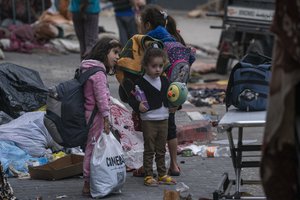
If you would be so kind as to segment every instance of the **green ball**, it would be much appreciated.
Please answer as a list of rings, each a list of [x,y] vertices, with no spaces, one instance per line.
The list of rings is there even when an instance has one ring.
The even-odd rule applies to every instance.
[[[178,82],[175,82],[171,83],[168,89],[167,96],[168,99],[172,106],[179,106],[183,104],[186,101],[187,97],[188,91],[187,87],[185,83]]]

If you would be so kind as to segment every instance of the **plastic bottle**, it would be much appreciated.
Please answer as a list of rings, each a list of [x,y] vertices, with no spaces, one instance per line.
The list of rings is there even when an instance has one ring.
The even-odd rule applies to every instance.
[[[208,146],[206,149],[207,158],[208,157],[216,157],[215,154],[217,150],[218,147],[216,146]]]
[[[197,150],[197,155],[198,155],[204,158],[207,157],[207,146],[205,145],[200,145],[199,148],[198,152]]]
[[[216,149],[214,153],[214,157],[229,157],[230,155],[230,151],[229,147],[220,147],[216,148]]]
[[[189,190],[189,186],[188,186],[183,182],[178,182],[176,185],[176,191],[181,192],[185,192]]]
[[[197,155],[198,155],[204,158],[207,157],[212,157],[210,158],[217,157],[229,157],[230,155],[230,148],[228,147],[212,146],[202,145],[198,147]]]
[[[146,98],[144,91],[141,90],[138,85],[135,85],[135,96],[138,101],[143,102],[144,106],[148,109],[149,109],[149,105]]]

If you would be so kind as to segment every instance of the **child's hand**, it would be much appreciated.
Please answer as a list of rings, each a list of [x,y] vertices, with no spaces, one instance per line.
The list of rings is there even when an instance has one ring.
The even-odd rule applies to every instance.
[[[170,113],[175,113],[178,109],[180,107],[177,106],[175,107],[170,107],[169,110]]]
[[[111,133],[110,132],[110,123],[108,117],[104,117],[104,132],[107,134]]]
[[[140,101],[139,107],[139,111],[142,112],[146,112],[148,109],[145,107],[144,102],[146,101],[142,101],[141,103]]]

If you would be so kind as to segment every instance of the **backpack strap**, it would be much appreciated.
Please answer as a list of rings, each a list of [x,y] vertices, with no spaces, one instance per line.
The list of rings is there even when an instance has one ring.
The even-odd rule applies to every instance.
[[[89,77],[96,73],[96,72],[101,71],[106,75],[106,71],[102,68],[96,67],[92,67],[94,68],[89,69],[86,71],[80,74],[81,75],[77,78],[81,85],[82,85],[87,81]],[[98,110],[97,106],[95,104],[95,106],[92,113],[87,125],[88,129],[89,129],[93,122],[96,114]]]
[[[92,67],[94,68],[89,69],[86,71],[80,74],[78,78],[77,78],[80,83],[80,84],[84,84],[88,79],[88,78],[94,74],[99,71],[102,71],[106,76],[106,71],[102,68],[96,67]]]
[[[269,57],[258,53],[256,52],[252,52],[247,54],[240,60],[240,62],[249,63],[253,65],[268,64],[270,64],[272,60],[273,59]]]
[[[94,120],[96,114],[98,110],[97,106],[95,106],[92,113],[87,125],[87,126],[89,130]]]

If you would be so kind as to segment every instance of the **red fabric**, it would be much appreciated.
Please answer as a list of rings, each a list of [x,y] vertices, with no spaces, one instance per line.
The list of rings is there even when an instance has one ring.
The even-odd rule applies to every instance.
[[[39,44],[36,40],[34,36],[34,32],[31,26],[27,24],[23,24],[25,25],[13,25],[9,26],[8,30],[11,32],[9,37],[10,41],[11,42],[9,47],[4,50],[9,51],[15,51],[25,53],[31,53],[34,48],[44,48],[42,44]]]

